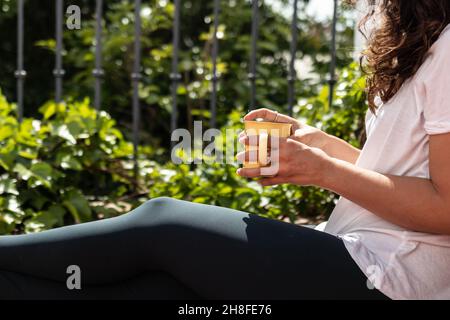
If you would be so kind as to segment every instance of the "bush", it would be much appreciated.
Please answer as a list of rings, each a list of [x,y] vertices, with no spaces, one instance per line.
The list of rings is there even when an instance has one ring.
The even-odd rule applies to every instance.
[[[88,100],[63,104],[47,103],[40,110],[43,119],[25,119],[20,125],[16,119],[14,105],[8,103],[2,95],[0,98],[0,234],[10,233],[33,232],[69,224],[91,221],[100,215],[107,216],[114,215],[115,211],[107,210],[95,211],[87,196],[99,198],[106,196],[112,200],[130,192],[134,182],[127,165],[132,153],[132,146],[124,140],[122,134],[115,127],[115,122],[104,112],[98,114],[90,107]]]
[[[115,126],[115,121],[105,112],[98,113],[90,107],[88,100],[63,104],[48,103],[40,108],[41,119],[25,119],[20,125],[16,120],[15,105],[10,105],[0,93],[0,234],[36,232],[69,224],[86,222],[118,215],[128,211],[150,198],[165,196],[201,203],[228,207],[276,219],[313,223],[326,219],[334,207],[337,196],[323,190],[286,185],[263,189],[258,184],[238,177],[235,173],[237,165],[176,165],[172,163],[161,164],[161,151],[147,146],[140,149],[139,176],[135,178],[133,174],[132,146]],[[363,132],[363,121],[366,108],[363,81],[355,64],[342,72],[342,77],[337,87],[334,106],[328,107],[328,91],[325,87],[318,97],[301,101],[296,109],[297,115],[310,124],[315,125],[358,146]],[[244,110],[234,110],[228,117],[228,124],[223,128],[242,128],[241,120]]]

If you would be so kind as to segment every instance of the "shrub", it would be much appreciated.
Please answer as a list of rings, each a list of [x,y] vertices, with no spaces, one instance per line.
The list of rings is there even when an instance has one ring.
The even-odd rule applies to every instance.
[[[39,231],[72,223],[87,222],[101,216],[115,215],[114,210],[106,210],[94,211],[95,207],[89,203],[88,195],[97,200],[104,196],[114,200],[127,193],[132,189],[134,181],[126,164],[132,153],[132,146],[125,141],[120,131],[115,128],[115,122],[104,112],[98,114],[90,107],[88,100],[63,104],[48,103],[40,108],[42,119],[26,119],[19,125],[15,115],[15,106],[9,103],[0,94],[0,234]]]

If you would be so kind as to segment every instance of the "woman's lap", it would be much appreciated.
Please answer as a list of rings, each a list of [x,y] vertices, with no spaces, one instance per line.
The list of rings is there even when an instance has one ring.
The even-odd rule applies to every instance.
[[[316,298],[335,299],[372,299],[385,298],[381,293],[367,289],[366,279],[349,255],[342,241],[330,235],[317,231],[267,219],[234,210],[161,198],[150,201],[132,212],[121,217],[53,230],[34,235],[0,237],[0,270],[53,281],[60,284],[61,290],[66,290],[67,266],[74,265],[80,266],[82,283],[87,287],[110,286],[161,271],[169,275],[200,296],[211,299],[312,299]],[[139,289],[136,299],[150,296]]]

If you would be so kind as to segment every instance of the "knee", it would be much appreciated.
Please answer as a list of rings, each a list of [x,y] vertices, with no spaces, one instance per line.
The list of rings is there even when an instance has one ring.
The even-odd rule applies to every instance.
[[[132,213],[131,218],[134,222],[143,227],[150,226],[152,227],[177,223],[181,215],[181,211],[182,206],[180,206],[181,201],[166,197],[161,197],[159,198],[152,199],[146,202],[139,207]]]
[[[140,215],[147,216],[154,216],[152,217],[161,216],[167,216],[167,213],[173,213],[176,209],[177,205],[176,205],[179,201],[172,198],[166,197],[155,198],[150,200],[146,202],[138,208]]]
[[[142,206],[145,211],[156,211],[154,210],[160,211],[169,209],[173,207],[178,200],[172,199],[174,198],[164,197],[159,197],[150,200],[144,203]]]

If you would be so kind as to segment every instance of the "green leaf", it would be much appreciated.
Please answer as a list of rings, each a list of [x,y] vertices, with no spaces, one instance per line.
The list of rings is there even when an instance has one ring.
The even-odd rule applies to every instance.
[[[14,129],[10,126],[4,126],[0,127],[0,141],[2,141],[10,137],[14,134]]]
[[[15,223],[13,222],[9,222],[11,223],[6,222],[3,216],[0,213],[0,235],[5,235],[9,234],[13,231],[15,227]]]
[[[15,160],[16,160],[15,155],[13,152],[11,152],[7,154],[0,154],[0,166],[4,169],[8,171],[14,166]]]
[[[56,112],[57,108],[55,103],[47,103],[38,110],[43,114],[44,119],[47,120],[53,116]]]
[[[9,178],[2,178],[4,179],[0,180],[0,194],[4,194],[6,193],[16,195],[20,194],[19,193],[17,190],[16,185],[16,180]]]
[[[82,193],[78,190],[73,189],[66,192],[63,196],[64,199],[63,204],[66,208],[72,215],[76,223],[86,222],[92,220],[92,211],[90,207],[88,202]]]
[[[69,122],[67,125],[71,134],[76,138],[86,138],[90,136],[85,133],[87,133],[85,128],[91,123],[94,121],[90,119],[83,119],[83,127],[79,122],[73,121]]]
[[[45,197],[38,193],[36,193],[36,195],[31,199],[30,203],[33,208],[37,210],[42,210],[42,209],[49,201],[49,199]]]
[[[50,39],[48,40],[44,40],[36,41],[35,44],[38,47],[47,48],[45,49],[54,50],[56,47],[56,41],[54,39]]]
[[[37,159],[38,155],[37,151],[34,151],[30,149],[26,149],[28,150],[23,150],[19,152],[19,156],[26,159],[33,160]]]
[[[22,164],[21,163],[17,163],[13,169],[13,172],[17,173],[20,178],[21,179],[27,181],[33,174],[31,171]]]
[[[72,132],[66,124],[62,124],[56,128],[56,135],[66,140],[72,144],[74,145],[76,144],[76,140]]]
[[[75,158],[71,155],[65,155],[61,161],[60,165],[63,169],[67,169],[81,171],[83,168],[81,163]]]
[[[25,229],[26,233],[37,232],[50,229],[58,226],[62,226],[64,223],[64,216],[67,210],[63,206],[59,205],[52,205],[47,211],[38,213],[24,223],[25,225]]]
[[[51,184],[53,171],[52,167],[47,163],[41,162],[43,163],[37,163],[32,165],[30,169],[31,173],[32,171],[32,176],[37,179],[40,183],[48,188],[51,188]]]

